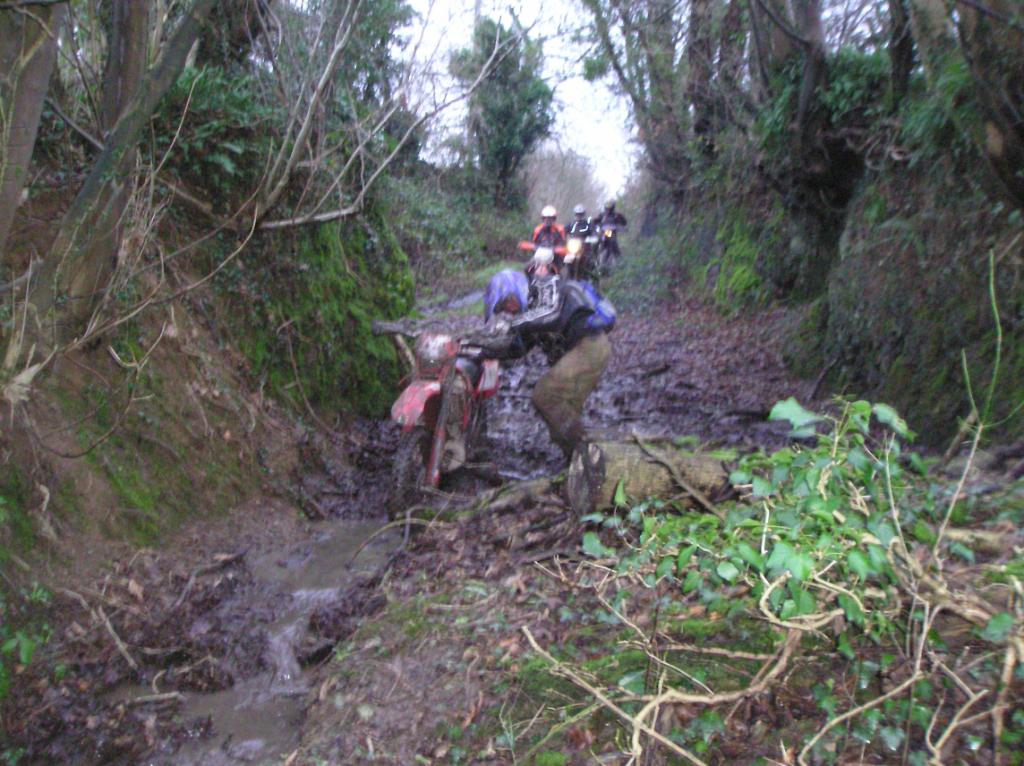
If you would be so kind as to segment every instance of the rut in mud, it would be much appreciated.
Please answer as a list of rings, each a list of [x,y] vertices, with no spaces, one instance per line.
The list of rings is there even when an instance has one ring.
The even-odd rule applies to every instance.
[[[26,715],[13,735],[26,749],[25,762],[197,764],[278,763],[297,747],[318,664],[367,617],[383,605],[375,582],[402,542],[398,529],[378,535],[397,429],[385,423],[362,422],[343,434],[320,434],[306,444],[302,470],[293,477],[292,495],[315,522],[291,519],[285,504],[268,498],[242,511],[246,516],[239,533],[228,524],[163,553],[142,552],[119,564],[104,582],[57,594],[67,619],[56,647],[68,669],[62,679],[20,685]],[[808,397],[812,385],[789,379],[772,344],[774,315],[755,324],[742,318],[726,319],[694,299],[664,317],[623,316],[613,334],[614,353],[607,374],[588,404],[587,419],[591,429],[649,434],[693,434],[703,442],[748,449],[781,445],[786,433],[764,419],[772,403],[789,395]],[[530,478],[557,473],[563,460],[531,406],[528,395],[547,363],[536,353],[504,371],[501,393],[489,403],[488,459],[508,478]],[[488,485],[470,475],[452,486],[451,504],[463,502]],[[502,577],[514,572],[515,556],[504,559]],[[395,570],[413,575],[415,555]],[[444,553],[435,551],[433,563],[444,569]],[[474,570],[483,575],[489,565],[482,561]],[[554,520],[572,528],[563,514]]]

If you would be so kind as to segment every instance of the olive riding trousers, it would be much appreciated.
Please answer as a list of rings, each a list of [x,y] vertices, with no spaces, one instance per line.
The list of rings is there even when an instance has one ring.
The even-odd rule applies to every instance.
[[[552,439],[568,457],[586,433],[581,420],[586,400],[597,385],[607,365],[611,350],[611,345],[606,333],[602,332],[584,338],[552,366],[550,370],[538,381],[531,398],[533,404],[547,425]]]

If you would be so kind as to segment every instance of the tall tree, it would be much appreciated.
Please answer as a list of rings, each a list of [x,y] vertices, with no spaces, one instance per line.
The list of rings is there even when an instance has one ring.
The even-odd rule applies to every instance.
[[[96,228],[90,234],[82,256],[69,271],[67,292],[71,313],[78,321],[88,316],[103,293],[106,282],[118,257],[126,205],[134,183],[135,145],[125,148],[119,172],[113,175],[102,189],[96,209],[105,211],[95,219]],[[139,89],[148,62],[150,33],[150,3],[137,0],[111,0],[108,6],[106,30],[107,52],[103,75],[100,108],[100,128],[105,136],[112,132]]]
[[[16,210],[20,203],[35,142],[44,100],[57,55],[57,35],[66,13],[66,4],[60,3],[30,9],[17,7],[0,9],[0,263],[9,263],[3,257],[5,244]]]
[[[482,18],[476,26],[472,48],[463,49],[451,57],[451,72],[464,86],[469,87],[494,52],[507,46],[476,91],[470,96],[468,134],[473,159],[486,178],[495,204],[505,208],[521,202],[521,195],[515,184],[522,162],[550,132],[554,122],[552,90],[541,77],[543,59],[541,45],[529,39],[522,29],[508,29],[492,19]]]
[[[677,196],[685,193],[691,160],[689,148],[692,134],[686,72],[687,62],[682,38],[684,7],[670,0],[582,0],[593,18],[595,39],[600,55],[591,71],[599,75],[610,68],[618,88],[628,99],[654,177]],[[704,40],[699,33],[696,39]]]
[[[983,125],[974,132],[975,139],[1005,194],[1019,207],[1024,208],[1024,5],[1018,0],[991,0],[984,5],[969,5],[958,10],[956,20],[959,44],[970,69],[984,116]]]
[[[135,87],[112,72],[109,78],[125,86],[122,95],[132,92],[125,98],[111,99],[111,115],[115,109],[119,115],[78,192],[61,222],[55,239],[33,279],[24,314],[32,319],[27,335],[15,333],[8,346],[3,367],[10,369],[34,352],[45,354],[80,331],[85,306],[90,304],[99,286],[81,276],[102,272],[102,267],[93,263],[94,259],[109,259],[109,253],[97,244],[112,234],[123,210],[120,192],[134,160],[134,150],[142,129],[149,121],[158,103],[181,73],[190,50],[216,0],[194,0],[183,13],[155,60]],[[125,63],[135,59],[136,53],[125,52]]]
[[[968,2],[954,4],[939,0],[908,0],[914,40],[924,65],[930,87],[940,92],[951,88],[943,74],[958,66],[966,66],[972,77],[972,92],[958,95],[959,100],[971,99],[977,105],[979,116],[959,121],[986,160],[992,175],[994,190],[1020,207],[1024,206],[1024,60],[1024,7],[1019,0],[988,0],[984,3]],[[953,94],[940,93],[945,99]]]

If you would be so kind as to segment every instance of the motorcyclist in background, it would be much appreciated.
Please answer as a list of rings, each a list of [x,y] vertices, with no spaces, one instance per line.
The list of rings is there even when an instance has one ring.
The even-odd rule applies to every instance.
[[[582,251],[576,256],[579,260],[579,266],[571,271],[577,278],[593,281],[593,266],[596,254],[593,242],[587,240],[597,236],[597,230],[593,223],[586,216],[586,209],[581,203],[574,207],[574,219],[567,230],[567,239],[578,238],[582,244]]]
[[[567,231],[567,236],[577,236],[583,239],[594,230],[590,222],[586,217],[586,208],[581,204],[577,204],[574,209],[574,218]]]
[[[566,244],[566,233],[564,227],[556,222],[557,212],[554,206],[548,205],[541,210],[542,222],[534,229],[532,241],[535,246],[552,248],[561,247]]]
[[[598,383],[607,365],[611,351],[608,334],[614,326],[616,316],[614,308],[590,283],[559,278],[551,263],[542,263],[533,268],[527,310],[510,320],[509,333],[488,352],[499,358],[520,358],[537,344],[544,350],[552,367],[538,380],[530,399],[546,424],[552,439],[569,459],[575,447],[586,441],[586,432],[582,422],[583,406]]]
[[[625,230],[628,225],[626,217],[622,214],[616,211],[616,203],[614,199],[610,199],[605,204],[603,213],[599,214],[593,221],[594,228],[599,232],[607,225],[611,225],[617,230]],[[607,246],[610,247],[615,257],[621,256],[617,235],[611,239]]]

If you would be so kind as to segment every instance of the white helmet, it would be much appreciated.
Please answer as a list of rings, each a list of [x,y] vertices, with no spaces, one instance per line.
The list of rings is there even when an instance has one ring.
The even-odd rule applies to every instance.
[[[557,212],[554,206],[548,205],[542,209],[541,214],[541,218],[546,218],[550,217],[553,218],[557,216]]]
[[[584,215],[586,211],[584,206],[581,204],[577,204],[574,209],[574,214],[579,215]]]

